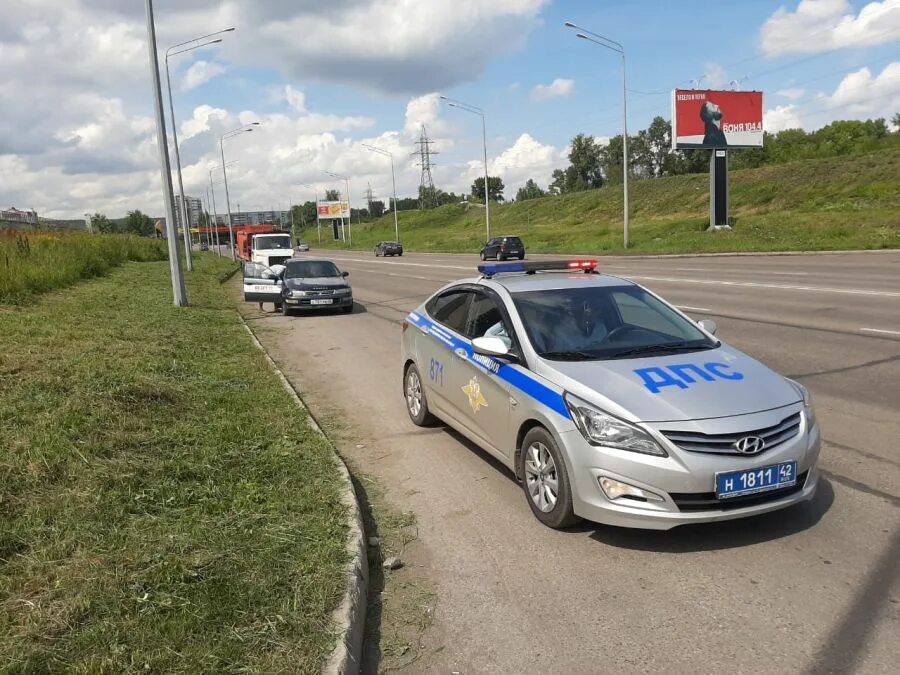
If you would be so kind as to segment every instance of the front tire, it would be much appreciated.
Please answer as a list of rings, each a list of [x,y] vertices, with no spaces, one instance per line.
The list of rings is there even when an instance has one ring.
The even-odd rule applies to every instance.
[[[292,311],[288,308],[287,303],[282,303],[279,308],[283,316],[290,316]]]
[[[410,364],[404,376],[404,389],[407,411],[411,420],[416,426],[425,427],[432,425],[436,420],[429,410],[425,392],[419,372],[415,364]]]
[[[527,433],[522,443],[519,461],[520,474],[523,478],[523,487],[527,502],[536,518],[545,525],[554,529],[562,529],[576,524],[580,519],[574,514],[571,485],[562,455],[552,435],[542,427],[536,427]]]

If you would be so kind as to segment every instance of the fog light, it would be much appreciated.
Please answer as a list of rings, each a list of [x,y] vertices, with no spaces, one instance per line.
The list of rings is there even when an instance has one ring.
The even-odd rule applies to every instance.
[[[651,501],[658,502],[663,501],[662,497],[653,493],[623,482],[602,476],[599,479],[600,486],[607,497],[612,501],[626,499],[643,502]]]

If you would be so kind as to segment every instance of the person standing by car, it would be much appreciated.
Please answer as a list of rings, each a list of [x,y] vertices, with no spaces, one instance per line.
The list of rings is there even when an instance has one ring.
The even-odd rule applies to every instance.
[[[266,272],[264,272],[263,277],[269,279],[280,280],[286,267],[285,265],[275,264],[268,268]],[[281,303],[274,303],[274,311],[281,311]],[[259,310],[264,311],[264,304],[261,300],[259,303]]]

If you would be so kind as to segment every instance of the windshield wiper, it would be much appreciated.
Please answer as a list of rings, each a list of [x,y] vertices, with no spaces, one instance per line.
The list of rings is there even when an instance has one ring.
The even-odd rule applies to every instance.
[[[679,343],[675,344],[669,344],[647,345],[641,346],[614,353],[609,358],[621,358],[643,354],[656,353],[675,353],[687,351],[701,351],[715,348],[718,344],[706,344],[700,345],[684,343]]]
[[[554,360],[565,360],[570,361],[593,360],[598,358],[596,355],[581,351],[549,351],[539,353],[539,357]]]

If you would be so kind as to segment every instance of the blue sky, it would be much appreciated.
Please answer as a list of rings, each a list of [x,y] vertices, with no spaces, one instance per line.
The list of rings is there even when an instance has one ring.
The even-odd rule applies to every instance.
[[[657,115],[669,116],[670,90],[703,76],[703,87],[727,87],[731,79],[765,93],[766,127],[773,131],[797,125],[811,130],[838,118],[890,117],[900,109],[900,1],[801,0],[724,2],[631,0],[342,0],[318,1],[156,0],[160,48],[230,24],[238,27],[223,43],[176,57],[173,74],[188,193],[203,196],[221,132],[252,119],[263,121],[257,133],[228,147],[236,159],[235,187],[253,209],[299,199],[314,187],[325,189],[327,169],[351,175],[355,200],[370,183],[380,196],[387,196],[387,163],[359,146],[365,141],[394,151],[400,192],[413,193],[419,176],[409,157],[420,122],[428,125],[438,151],[436,178],[440,187],[462,191],[481,170],[480,120],[438,102],[438,91],[485,109],[491,171],[505,177],[508,197],[529,176],[545,184],[553,168],[564,165],[567,141],[580,131],[604,138],[621,132],[621,75],[619,55],[577,39],[562,23],[568,19],[623,43],[628,56],[629,126],[633,134]],[[160,197],[142,9],[112,0],[35,0],[13,10],[0,34],[0,87],[22,93],[21,110],[0,115],[0,202],[62,216],[102,210],[114,215],[135,207],[159,213]]]

